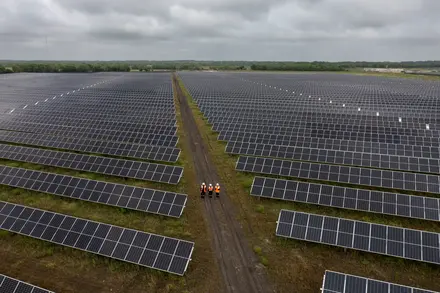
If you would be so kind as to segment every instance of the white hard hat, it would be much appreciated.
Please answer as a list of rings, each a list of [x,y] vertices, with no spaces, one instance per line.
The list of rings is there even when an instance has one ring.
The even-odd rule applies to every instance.
[[[205,185],[204,181],[202,184],[203,185]]]
[[[212,184],[209,184],[209,186],[212,186]]]
[[[219,183],[216,183],[216,185],[219,185]]]

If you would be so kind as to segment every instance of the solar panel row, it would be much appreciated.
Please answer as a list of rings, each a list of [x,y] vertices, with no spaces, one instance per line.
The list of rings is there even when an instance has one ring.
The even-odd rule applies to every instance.
[[[183,194],[137,187],[101,181],[92,180],[65,175],[4,166],[0,166],[0,184],[15,187],[76,199],[124,208],[173,217],[180,217],[187,201],[187,196]]]
[[[203,113],[210,114],[208,121],[212,124],[224,122],[227,123],[231,123],[238,122],[250,124],[255,121],[263,123],[266,121],[275,121],[277,124],[284,120],[289,126],[288,122],[301,121],[306,120],[310,122],[322,123],[325,122],[344,122],[349,123],[353,122],[358,125],[384,126],[389,127],[403,127],[408,126],[408,128],[424,128],[428,124],[434,124],[434,129],[438,129],[435,124],[437,119],[428,117],[420,118],[411,117],[407,116],[400,120],[394,115],[390,117],[373,115],[376,113],[363,112],[359,111],[356,113],[345,113],[341,115],[343,113],[320,113],[318,114],[310,110],[296,111],[291,111],[296,115],[279,115],[277,116],[266,114],[257,115],[261,118],[260,120],[251,113],[247,116],[234,113],[232,111],[223,115],[219,115],[215,112],[207,110]],[[275,101],[273,102],[285,103],[286,99],[282,101]],[[225,99],[225,97],[219,97],[216,99]],[[253,100],[247,99],[247,103]],[[270,122],[266,125],[272,125]],[[262,106],[264,107],[271,107],[270,106]]]
[[[285,129],[275,126],[270,126],[252,125],[252,127],[244,127],[239,125],[235,127],[228,127],[223,124],[217,127],[215,124],[212,128],[215,132],[240,132],[253,133],[272,134],[289,136],[323,138],[336,139],[355,141],[361,141],[385,143],[415,145],[419,145],[423,142],[424,146],[440,147],[440,138],[436,137],[412,136],[374,133],[349,132],[317,129],[314,130],[297,128],[289,128]]]
[[[36,148],[0,144],[0,158],[44,165],[84,171],[129,178],[167,183],[172,184],[178,184],[183,173],[183,168],[178,166],[172,166],[143,162],[132,161],[126,160],[87,155],[47,150]]]
[[[135,114],[131,115],[129,120],[127,121],[127,115],[122,114],[94,113],[81,113],[80,117],[78,117],[78,113],[72,113],[72,111],[63,112],[58,110],[58,108],[54,108],[50,110],[43,110],[39,107],[32,108],[28,108],[32,106],[29,106],[24,109],[16,109],[13,113],[15,118],[33,116],[37,119],[42,116],[50,116],[59,119],[63,118],[76,119],[81,119],[92,120],[96,119],[98,121],[102,120],[107,121],[124,122],[129,122],[148,123],[149,121],[154,122],[156,121],[163,125],[169,125],[164,121],[172,121],[171,125],[175,125],[175,113],[151,113],[147,115],[140,113],[137,115]],[[12,115],[6,114],[10,117]]]
[[[58,125],[50,124],[38,124],[31,122],[25,123],[8,121],[6,122],[0,122],[0,128],[9,130],[39,133],[58,134],[67,134],[72,133],[72,135],[76,133],[82,133],[97,134],[109,136],[119,136],[122,130],[127,137],[143,137],[149,134],[176,135],[177,126],[151,125],[146,125],[140,130],[118,127],[120,126],[101,126],[104,128],[98,129],[96,125],[88,125],[87,127]],[[90,122],[93,124],[93,121]]]
[[[63,115],[55,115],[48,112],[46,115],[28,113],[22,113],[13,115],[7,114],[0,115],[0,120],[5,120],[27,122],[42,124],[46,123],[51,124],[54,122],[61,123],[65,126],[89,125],[92,123],[98,126],[98,129],[102,129],[109,125],[114,126],[119,126],[124,129],[129,129],[133,128],[138,130],[148,125],[177,126],[177,120],[170,118],[147,118],[143,121],[126,121],[126,119],[119,120],[116,115],[114,119],[102,119],[93,115],[88,115],[71,117]]]
[[[33,110],[29,109],[22,111],[17,110],[12,117],[15,120],[19,120],[27,122],[37,121],[41,122],[47,119],[53,120],[64,123],[71,123],[76,121],[79,123],[85,123],[93,120],[97,123],[110,123],[108,122],[122,123],[123,125],[132,126],[147,124],[154,124],[176,126],[177,124],[174,113],[166,114],[160,113],[152,117],[149,115],[133,115],[127,122],[127,117],[121,114],[89,113],[84,113],[80,116],[66,113],[57,113],[56,108],[54,112],[44,111],[36,107]],[[11,119],[11,114],[1,114],[0,119],[6,119],[7,116]],[[49,117],[45,119],[43,116]]]
[[[368,142],[321,138],[301,137],[297,137],[278,135],[235,132],[221,132],[218,137],[218,140],[227,141],[229,145],[233,146],[237,143],[251,143],[275,145],[271,147],[299,147],[315,149],[324,149],[338,151],[348,151],[375,154],[411,157],[440,159],[440,148],[436,147],[424,146],[421,141],[419,145],[392,144],[386,143]]]
[[[426,123],[403,121],[400,122],[396,119],[388,120],[384,121],[378,118],[384,118],[382,117],[374,117],[372,118],[367,116],[359,117],[327,117],[326,118],[320,117],[313,119],[307,119],[307,123],[313,125],[323,123],[340,123],[342,124],[371,127],[375,127],[408,128],[421,129],[426,128]],[[233,117],[213,116],[208,120],[210,124],[222,123],[245,124],[275,125],[279,126],[294,127],[299,123],[303,123],[305,119],[302,116],[300,112],[299,115],[293,115],[288,119],[278,119],[278,117],[273,117],[273,119],[258,119],[243,117]],[[434,124],[430,124],[430,129],[437,129],[438,126]]]
[[[150,160],[155,161],[172,162],[176,162],[180,154],[180,149],[171,147],[148,145],[142,145],[127,143],[120,143],[108,141],[104,141],[85,139],[81,139],[40,134],[3,131],[0,130],[0,141],[30,145],[61,149],[77,151],[89,153],[102,154],[115,156]]]
[[[277,236],[336,246],[402,258],[436,264],[440,264],[440,234],[391,226],[351,220],[285,210],[281,210],[279,216],[277,223],[276,232]]]
[[[321,292],[324,293],[436,293],[436,292],[390,283],[347,274],[325,270]]]
[[[226,149],[226,153],[232,154],[269,157],[305,161],[319,162],[342,165],[359,166],[386,169],[439,174],[440,172],[440,159],[432,159],[412,157],[396,156],[373,154],[357,152],[328,150],[315,148],[308,148],[285,146],[286,147],[266,144],[232,142],[228,142]]]
[[[318,205],[376,213],[435,221],[440,221],[440,201],[436,198],[392,193],[359,189],[328,185],[296,181],[261,177],[255,177],[251,189],[251,195],[260,197],[313,204]]]
[[[377,111],[367,110],[363,109],[362,112],[352,113],[341,113],[334,109],[335,113],[322,113],[308,112],[308,109],[303,109],[301,114],[292,110],[289,114],[284,114],[258,113],[249,112],[247,113],[236,113],[230,112],[222,113],[218,113],[214,111],[207,111],[203,113],[211,118],[209,120],[222,117],[225,119],[233,119],[242,117],[246,117],[248,119],[259,119],[266,120],[275,118],[277,120],[281,120],[290,121],[299,119],[311,121],[327,121],[334,118],[345,119],[349,119],[352,117],[366,123],[376,118],[377,120],[385,123],[390,126],[393,125],[387,122],[391,122],[399,121],[399,118],[403,116],[403,121],[424,124],[436,124],[436,118],[425,117],[422,119],[408,116],[401,114],[398,116],[400,117],[394,116],[389,117],[377,116]],[[277,101],[283,103],[283,101]],[[277,102],[275,99],[274,102]]]
[[[194,243],[182,240],[125,228],[43,210],[0,201],[0,229],[16,233],[100,255],[175,274],[183,275],[186,270],[192,255]]]
[[[349,184],[370,186],[422,192],[440,193],[440,176],[393,171],[370,169],[355,167],[349,167],[333,165],[327,165],[315,163],[297,162],[265,158],[259,158],[240,156],[236,165],[236,170],[246,172],[266,174],[272,175],[329,181]]]
[[[296,107],[296,111],[293,111],[287,107],[285,108],[281,108],[276,105],[272,105],[265,113],[263,109],[259,109],[252,111],[253,109],[249,107],[245,107],[235,110],[235,115],[239,114],[246,115],[249,113],[257,113],[255,114],[269,113],[275,115],[287,115],[289,112],[293,114],[299,111],[310,111],[311,109],[307,103],[297,103]],[[315,108],[313,114],[321,116],[337,111],[338,113],[347,115],[354,114],[357,112],[355,107],[343,107],[341,103],[333,103],[330,99],[327,101],[315,103]],[[379,109],[381,114],[388,116],[395,117],[398,115],[411,116],[415,117],[421,115],[415,111],[426,111],[431,117],[435,116],[435,112],[432,111],[432,107],[427,106],[423,106],[416,110],[403,107],[388,108],[384,107]],[[218,111],[216,115],[220,115],[229,113],[230,108],[225,108]],[[364,107],[364,111],[372,114],[372,109],[365,109],[366,104],[360,103],[358,102],[356,106]],[[397,115],[396,110],[401,113]],[[206,113],[211,114],[208,110]]]
[[[10,277],[2,274],[0,274],[0,292],[5,293],[53,293],[53,292],[33,285]]]
[[[331,123],[314,123],[306,121],[297,121],[296,123],[292,123],[287,126],[277,125],[276,123],[266,124],[266,125],[259,122],[246,124],[238,122],[236,123],[227,123],[223,122],[219,123],[223,129],[223,127],[237,129],[247,129],[251,130],[256,129],[259,127],[264,130],[269,131],[276,129],[280,129],[282,131],[292,131],[293,128],[302,129],[304,131],[321,130],[336,131],[362,133],[378,133],[390,135],[415,136],[428,137],[437,137],[440,133],[438,130],[432,130],[408,128],[369,126],[362,126],[353,124]],[[217,123],[213,125],[216,127]]]

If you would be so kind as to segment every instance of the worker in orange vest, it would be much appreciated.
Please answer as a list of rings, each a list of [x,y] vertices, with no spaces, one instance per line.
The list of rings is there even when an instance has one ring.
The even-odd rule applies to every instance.
[[[208,191],[209,197],[212,198],[213,190],[214,189],[212,185],[213,184],[209,184]]]
[[[200,186],[201,198],[205,198],[204,197],[206,193],[206,188],[207,190],[206,185],[205,183],[202,183],[201,188]]]
[[[215,188],[216,197],[219,197],[220,191],[220,187],[219,183],[216,183]]]

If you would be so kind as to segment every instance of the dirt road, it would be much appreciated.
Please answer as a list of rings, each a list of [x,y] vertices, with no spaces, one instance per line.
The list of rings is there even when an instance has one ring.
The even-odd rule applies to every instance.
[[[211,163],[208,150],[198,129],[187,99],[180,88],[175,75],[173,75],[173,80],[180,105],[182,119],[185,132],[188,136],[186,142],[188,147],[192,152],[196,175],[199,182],[211,183],[214,184],[219,182],[222,189],[220,198],[211,198],[207,195],[204,199],[200,199],[200,195],[194,195],[192,198],[204,201],[204,215],[209,225],[212,241],[216,255],[223,277],[225,284],[225,292],[237,293],[254,292],[274,292],[267,280],[264,269],[248,244],[238,223],[235,219],[234,208],[227,195],[227,182],[220,182],[215,166]],[[197,186],[194,186],[194,192],[197,192]]]

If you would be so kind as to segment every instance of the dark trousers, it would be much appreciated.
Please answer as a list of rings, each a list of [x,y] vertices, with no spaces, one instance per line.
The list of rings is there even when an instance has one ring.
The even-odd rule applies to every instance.
[[[219,193],[216,193],[216,196],[219,197]]]
[[[212,197],[213,192],[212,191],[208,191],[209,196]]]
[[[205,196],[205,192],[203,191],[201,191],[201,197],[203,198]]]

